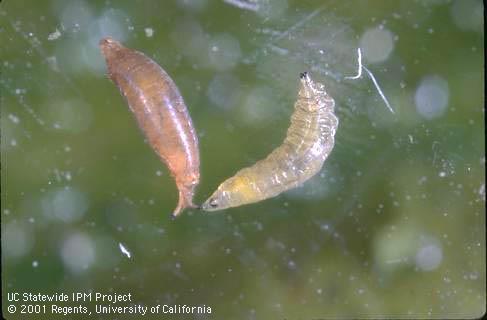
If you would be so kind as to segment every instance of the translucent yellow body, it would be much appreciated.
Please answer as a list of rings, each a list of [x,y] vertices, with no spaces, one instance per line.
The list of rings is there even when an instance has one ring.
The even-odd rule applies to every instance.
[[[301,78],[301,84],[291,121],[286,137],[283,143],[269,154],[266,158],[257,162],[252,166],[240,170],[232,177],[223,182],[207,201],[201,206],[204,211],[214,211],[256,202],[272,197],[301,184],[319,172],[334,146],[334,137],[339,122],[334,113],[335,102],[332,97],[327,94],[322,84],[313,82],[307,73],[302,73]]]

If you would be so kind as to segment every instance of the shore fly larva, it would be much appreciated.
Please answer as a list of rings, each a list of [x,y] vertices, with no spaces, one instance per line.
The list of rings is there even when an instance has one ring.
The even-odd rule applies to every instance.
[[[334,113],[335,101],[326,91],[323,85],[312,80],[306,72],[301,74],[300,85],[298,96],[284,142],[274,150],[264,159],[259,161],[252,166],[240,170],[232,177],[223,182],[211,196],[202,204],[202,209],[206,211],[214,211],[256,202],[273,197],[285,191],[296,187],[305,182],[319,172],[334,146],[334,138],[339,122]]]

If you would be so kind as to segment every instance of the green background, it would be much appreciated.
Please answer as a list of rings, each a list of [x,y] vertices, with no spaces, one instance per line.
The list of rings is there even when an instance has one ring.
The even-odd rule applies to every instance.
[[[218,0],[178,1],[70,1],[2,1],[0,5],[2,266],[3,312],[8,319],[54,319],[53,315],[8,315],[7,293],[131,292],[135,302],[148,306],[160,304],[205,305],[212,307],[212,315],[178,317],[209,319],[295,319],[359,317],[461,318],[479,316],[485,312],[485,234],[484,39],[481,1],[379,1],[305,1],[259,0],[247,3],[260,6],[257,11],[242,9]],[[194,201],[201,204],[223,180],[265,156],[283,140],[297,93],[299,72],[309,70],[313,78],[324,83],[335,100],[340,121],[335,146],[321,173],[303,186],[266,201],[210,214],[188,210],[173,222],[168,218],[177,201],[177,189],[167,170],[147,144],[116,87],[107,79],[97,44],[100,37],[109,35],[153,58],[172,76],[184,97],[199,136],[201,159],[201,181]],[[356,80],[344,79],[357,73],[357,51],[366,30],[385,30],[393,35],[392,52],[380,62],[364,59],[396,113],[390,113],[367,74]],[[414,99],[425,79],[434,79],[447,94],[447,107],[434,117],[421,116]],[[130,260],[120,251],[119,242],[132,253]],[[146,319],[178,318],[154,314]]]

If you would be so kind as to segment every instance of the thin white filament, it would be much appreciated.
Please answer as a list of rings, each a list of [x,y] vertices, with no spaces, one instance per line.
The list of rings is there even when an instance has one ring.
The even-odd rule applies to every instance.
[[[358,63],[358,68],[357,75],[355,76],[347,76],[343,78],[348,79],[357,79],[361,78],[362,74],[362,69],[364,69],[367,73],[369,77],[372,81],[378,92],[385,104],[389,111],[394,114],[395,113],[390,104],[379,85],[372,72],[362,64],[362,58],[361,49],[359,48],[357,49],[358,57],[357,59]]]
[[[355,76],[348,76],[344,78],[347,79],[357,79],[361,78],[362,74],[362,68],[363,70],[362,62],[362,58],[361,49],[359,48],[357,49],[358,57],[358,66],[357,75]]]
[[[390,105],[386,97],[382,91],[372,72],[367,68],[364,65],[363,68],[367,73],[373,82],[379,94],[383,100],[390,112],[394,114],[395,113],[391,106]]]

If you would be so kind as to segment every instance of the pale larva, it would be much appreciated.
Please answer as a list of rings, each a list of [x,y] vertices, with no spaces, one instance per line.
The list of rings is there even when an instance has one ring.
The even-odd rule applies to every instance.
[[[214,211],[256,202],[273,197],[285,191],[295,187],[306,181],[319,172],[334,146],[334,137],[339,122],[334,113],[335,100],[325,91],[324,86],[320,83],[315,83],[306,72],[301,75],[301,84],[297,99],[291,119],[291,123],[284,142],[264,159],[259,161],[252,166],[240,170],[232,177],[223,182],[207,201],[201,206],[204,211]]]

